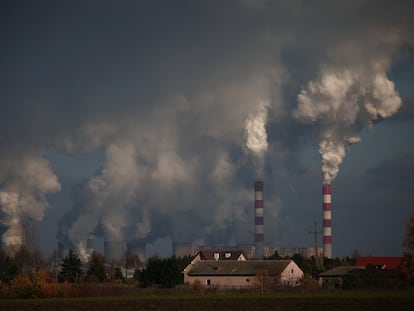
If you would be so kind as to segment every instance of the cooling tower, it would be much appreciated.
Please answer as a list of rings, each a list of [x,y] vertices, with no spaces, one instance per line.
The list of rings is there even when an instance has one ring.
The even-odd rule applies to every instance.
[[[12,256],[16,254],[26,243],[26,230],[25,225],[17,222],[16,223],[12,223],[5,233],[4,233],[2,237],[3,243],[3,247],[7,254]]]
[[[86,244],[87,252],[88,256],[89,255],[93,252],[94,252],[95,248],[94,250],[94,241],[95,237],[93,233],[89,233]]]
[[[263,193],[263,181],[256,181],[255,184],[255,259],[262,259],[264,254],[264,216]]]
[[[58,257],[61,258],[65,257],[66,253],[65,255],[65,244],[62,242],[58,242]]]
[[[145,242],[141,242],[139,243],[129,243],[127,244],[128,254],[129,256],[133,255],[137,255],[144,264],[146,258],[145,253],[145,246],[146,246]]]
[[[328,258],[332,258],[332,234],[331,211],[331,186],[328,184],[324,184],[323,187],[323,255]]]
[[[194,256],[199,252],[199,248],[197,245],[193,244],[177,243],[173,243],[173,251],[175,256],[178,257],[190,256]]]
[[[107,263],[121,263],[124,258],[125,252],[124,242],[122,241],[105,241],[104,246],[104,252],[105,258]]]

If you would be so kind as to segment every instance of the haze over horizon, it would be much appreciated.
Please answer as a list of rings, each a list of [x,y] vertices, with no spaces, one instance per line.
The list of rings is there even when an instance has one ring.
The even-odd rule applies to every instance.
[[[313,246],[313,236],[307,234],[315,222],[322,228],[322,183],[332,184],[333,257],[350,255],[355,249],[363,255],[402,256],[402,241],[409,215],[413,213],[414,193],[414,34],[413,5],[406,1],[280,1],[258,0],[202,1],[2,1],[0,5],[0,30],[2,41],[0,52],[0,217],[3,239],[13,223],[31,222],[36,229],[38,248],[47,256],[57,248],[58,240],[83,251],[88,233],[93,232],[101,239],[148,243],[149,252],[164,255],[171,254],[171,242],[227,245],[254,244],[254,179],[264,180],[265,246]]]

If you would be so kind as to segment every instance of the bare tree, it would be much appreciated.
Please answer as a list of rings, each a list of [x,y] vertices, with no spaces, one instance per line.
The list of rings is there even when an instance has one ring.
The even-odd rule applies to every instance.
[[[57,250],[54,250],[48,258],[47,261],[47,266],[49,274],[56,280],[57,280],[59,271],[60,270],[61,258],[59,258],[59,255]]]
[[[267,290],[271,288],[274,285],[275,281],[273,277],[272,277],[267,269],[261,269],[257,271],[255,276],[256,280],[256,284],[255,285],[260,288],[261,292],[262,293]]]
[[[408,279],[412,281],[414,280],[414,212],[410,217],[406,229],[406,233],[404,238],[403,245],[405,251],[403,257],[400,267],[401,271],[405,274]]]
[[[406,233],[404,239],[403,246],[405,251],[408,252],[413,252],[414,250],[414,212],[410,217],[408,223],[407,222]]]

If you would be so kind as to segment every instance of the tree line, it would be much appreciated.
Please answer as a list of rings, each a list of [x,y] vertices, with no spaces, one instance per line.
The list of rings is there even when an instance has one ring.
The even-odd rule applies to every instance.
[[[39,251],[23,247],[13,255],[9,255],[0,250],[0,297],[40,297],[44,296],[51,297],[62,295],[68,292],[68,284],[126,282],[142,287],[172,288],[183,283],[183,270],[192,260],[192,256],[163,258],[153,257],[148,259],[145,266],[138,256],[133,254],[126,254],[123,262],[117,264],[107,263],[104,256],[96,252],[91,253],[88,261],[84,263],[77,254],[71,251],[57,263],[55,254],[45,261]],[[296,254],[291,257],[282,257],[276,252],[266,259],[292,259],[302,270],[305,274],[305,278],[315,277],[321,272],[337,266],[354,266],[357,256],[331,259],[309,258]],[[403,242],[404,252],[400,270],[409,284],[414,285],[414,213],[408,220],[406,235]],[[352,288],[371,287],[381,281],[382,276],[373,268],[368,267],[364,274],[345,277],[344,282],[345,287]],[[126,268],[134,271],[132,278],[126,278],[122,268]]]
[[[148,260],[145,266],[137,255],[126,253],[122,262],[108,263],[103,255],[97,252],[92,252],[86,262],[82,261],[78,254],[70,250],[67,255],[56,262],[56,253],[45,261],[39,251],[33,251],[26,247],[22,247],[12,255],[0,250],[0,298],[5,297],[35,298],[40,297],[54,297],[78,295],[79,285],[92,284],[125,284],[143,287],[172,288],[183,283],[183,269],[188,265],[192,258],[191,256],[163,258],[153,257]],[[134,272],[127,276],[126,269]]]

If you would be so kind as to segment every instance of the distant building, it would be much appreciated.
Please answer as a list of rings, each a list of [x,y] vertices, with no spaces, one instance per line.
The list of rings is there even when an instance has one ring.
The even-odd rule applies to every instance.
[[[375,280],[375,282],[382,283],[382,287],[385,284],[397,284],[402,277],[399,267],[403,257],[375,257],[369,256],[367,257],[360,257],[358,258],[355,266],[339,266],[319,274],[319,284],[326,288],[341,288],[343,285],[343,281],[345,276],[350,274],[360,279],[362,283],[364,279],[369,279],[371,283]]]
[[[313,256],[315,256],[315,248],[313,247],[276,247],[272,249],[273,251],[272,256],[274,253],[274,251],[277,251],[280,256],[283,257],[291,257],[296,254],[300,254],[301,256],[309,258]],[[318,251],[318,255],[321,255],[323,251],[323,247],[321,247],[317,249]]]
[[[240,244],[239,249],[242,250],[245,255],[247,259],[254,259],[255,255],[255,246],[253,245],[241,245]],[[264,252],[266,252],[266,246],[264,249]]]
[[[341,288],[343,284],[343,277],[351,273],[355,270],[360,269],[364,269],[364,267],[354,266],[338,266],[326,271],[319,274],[319,285],[324,287],[325,288]]]
[[[403,258],[404,257],[378,257],[368,256],[366,257],[358,257],[357,259],[356,266],[359,266],[364,267],[368,265],[372,265],[377,267],[381,269],[388,269],[395,270],[399,269],[399,267]]]
[[[246,259],[250,260],[255,258],[255,251],[256,253],[255,245],[244,244],[231,247],[220,245],[203,246],[195,244],[183,244],[175,243],[174,246],[174,253],[176,257],[183,257],[189,255],[194,256],[200,251],[207,251],[217,249],[226,249],[234,251],[239,250],[243,251]],[[276,250],[282,258],[287,257],[291,257],[296,254],[300,254],[304,257],[311,258],[309,257],[315,256],[315,247],[284,247],[268,246],[264,246],[263,250],[263,254],[264,258],[273,256]],[[323,248],[321,247],[317,249],[319,255],[323,254]]]

